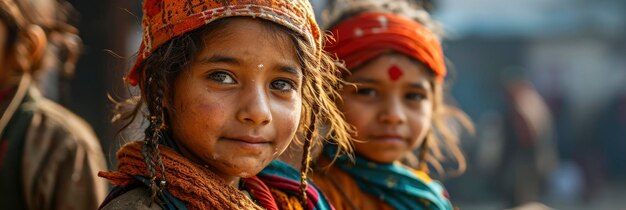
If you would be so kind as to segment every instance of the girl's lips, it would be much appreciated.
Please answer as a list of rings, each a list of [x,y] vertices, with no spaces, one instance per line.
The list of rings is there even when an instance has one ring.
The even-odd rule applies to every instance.
[[[371,139],[379,141],[404,141],[404,137],[403,139],[400,135],[375,135],[377,136],[373,136],[369,139]]]
[[[267,149],[269,145],[270,147],[271,142],[265,138],[258,137],[252,136],[239,136],[235,137],[222,137],[221,139],[233,146],[236,145],[236,146],[240,152],[244,151],[257,153],[258,152]]]
[[[264,138],[260,136],[244,135],[245,136],[228,137],[224,137],[222,138],[234,141],[240,141],[246,143],[255,144],[270,143],[271,141],[266,138]]]

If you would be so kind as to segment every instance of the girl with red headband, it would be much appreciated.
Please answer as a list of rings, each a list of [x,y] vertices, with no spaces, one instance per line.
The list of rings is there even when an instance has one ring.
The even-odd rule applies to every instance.
[[[445,103],[443,94],[446,65],[439,38],[430,27],[427,13],[419,9],[409,10],[409,5],[400,1],[372,1],[368,6],[367,1],[357,1],[350,11],[329,13],[341,18],[330,29],[335,38],[335,42],[327,42],[325,49],[345,62],[346,70],[342,75],[347,83],[340,92],[342,99],[338,104],[346,119],[356,130],[354,137],[355,157],[341,156],[334,158],[338,151],[337,145],[327,143],[316,163],[316,170],[312,179],[328,197],[337,209],[365,210],[370,209],[432,209],[447,210],[453,208],[442,185],[429,177],[427,164],[441,172],[443,166],[439,163],[447,156],[451,156],[458,164],[460,172],[465,169],[465,162],[449,120],[457,117],[471,128],[471,123],[463,112]]]
[[[332,137],[342,150],[350,150],[348,128],[333,100],[339,96],[335,90],[338,79],[335,75],[336,69],[332,59],[322,49],[323,37],[313,17],[311,6],[307,0],[285,0],[211,1],[143,0],[143,38],[136,62],[125,79],[130,85],[137,86],[140,94],[131,112],[122,113],[116,117],[131,123],[137,114],[143,114],[147,122],[142,140],[124,145],[117,154],[118,170],[99,174],[117,186],[102,205],[101,209],[331,209],[321,193],[306,181],[307,167],[299,172],[283,163],[274,161],[296,137],[297,131],[306,135],[301,144],[307,152],[316,139]],[[329,136],[318,137],[319,130],[314,126],[319,118],[331,122]],[[303,164],[308,166],[309,154],[304,152]],[[268,166],[268,171],[258,173]]]

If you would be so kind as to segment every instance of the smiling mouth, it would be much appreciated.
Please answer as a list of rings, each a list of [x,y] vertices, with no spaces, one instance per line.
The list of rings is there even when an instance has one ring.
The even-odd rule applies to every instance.
[[[375,140],[373,141],[391,142],[404,142],[404,138],[398,135],[381,135],[379,136],[373,136],[369,139]]]
[[[272,142],[271,141],[267,139],[262,137],[248,136],[239,136],[237,137],[222,137],[223,140],[231,141],[242,144],[255,145],[262,145],[269,144]]]

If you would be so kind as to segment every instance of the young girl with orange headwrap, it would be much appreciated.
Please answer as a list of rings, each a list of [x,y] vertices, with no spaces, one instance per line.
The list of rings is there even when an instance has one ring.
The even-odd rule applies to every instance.
[[[448,105],[444,101],[443,93],[446,70],[445,60],[439,38],[431,24],[427,13],[403,1],[350,1],[344,0],[332,6],[329,14],[336,19],[329,28],[336,40],[327,43],[325,49],[345,62],[347,71],[342,72],[347,83],[340,92],[343,100],[336,102],[346,119],[356,130],[354,137],[355,157],[335,156],[339,150],[336,144],[326,144],[316,164],[313,180],[328,197],[335,208],[359,210],[372,209],[433,209],[446,210],[453,208],[442,185],[428,176],[428,163],[438,170],[443,170],[440,162],[447,156],[452,156],[462,172],[465,166],[464,158],[458,145],[458,140],[449,121],[456,117],[471,127],[471,123],[462,111]],[[413,157],[417,149],[418,157]]]
[[[124,145],[117,154],[119,164],[116,171],[98,174],[117,186],[102,205],[102,209],[144,209],[148,208],[179,209],[331,209],[317,189],[306,183],[306,168],[299,173],[294,169],[273,160],[280,155],[295,137],[296,132],[305,133],[304,150],[307,151],[312,139],[317,139],[316,119],[324,119],[334,122],[328,134],[340,145],[341,150],[349,149],[347,127],[333,101],[338,96],[334,89],[338,79],[334,74],[336,69],[332,60],[322,50],[323,37],[313,17],[311,6],[307,0],[276,0],[218,1],[194,0],[185,1],[167,0],[143,0],[143,38],[137,60],[126,79],[129,84],[138,87],[140,94],[133,111],[119,115],[119,119],[127,119],[130,123],[138,113],[144,114],[148,123],[143,140]],[[276,170],[257,175],[268,164]],[[296,179],[300,182],[285,182],[286,178]]]

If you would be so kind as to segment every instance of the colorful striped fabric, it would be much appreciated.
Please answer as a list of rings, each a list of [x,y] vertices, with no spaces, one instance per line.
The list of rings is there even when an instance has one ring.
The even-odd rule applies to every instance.
[[[300,191],[299,189],[300,183],[300,172],[286,163],[278,160],[275,160],[257,175],[265,184],[271,188],[279,190],[293,196],[298,196]],[[307,210],[330,210],[334,209],[318,188],[312,184],[311,180],[308,180],[309,184],[306,191],[308,200]]]
[[[407,209],[452,210],[453,208],[447,196],[447,193],[440,182],[430,179],[424,172],[417,171],[398,163],[386,164],[372,162],[356,154],[354,163],[348,156],[340,156],[335,160],[334,165],[349,174],[359,186],[360,190],[379,198],[386,203],[395,209]],[[335,157],[337,147],[328,144],[324,149],[323,154],[331,160]]]

